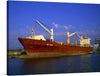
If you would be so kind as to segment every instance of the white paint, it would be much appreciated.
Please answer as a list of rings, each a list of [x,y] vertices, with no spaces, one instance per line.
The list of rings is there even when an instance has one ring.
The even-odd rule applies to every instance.
[[[37,35],[33,36],[25,37],[28,39],[32,39],[41,40],[45,40],[44,36],[42,35]]]
[[[90,45],[90,40],[92,39],[88,38],[82,38],[84,39],[79,39],[80,43],[82,46],[85,45]]]
[[[53,44],[45,44],[48,46],[53,46]]]

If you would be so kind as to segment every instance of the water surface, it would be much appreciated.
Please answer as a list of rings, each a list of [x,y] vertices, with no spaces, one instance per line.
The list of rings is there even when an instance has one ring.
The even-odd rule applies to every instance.
[[[100,54],[88,54],[90,55],[77,56],[63,57],[49,58],[33,59],[8,59],[8,74],[11,75],[18,75],[33,74],[45,74],[60,73],[73,73],[88,72],[100,72]]]

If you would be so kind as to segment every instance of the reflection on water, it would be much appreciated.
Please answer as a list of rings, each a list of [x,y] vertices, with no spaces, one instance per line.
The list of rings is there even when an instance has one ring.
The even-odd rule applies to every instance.
[[[80,72],[91,72],[92,71],[91,60],[91,55],[87,55],[79,57],[81,58],[80,61]]]
[[[58,73],[72,73],[87,72],[99,72],[100,70],[100,66],[99,68],[100,62],[100,54],[95,54],[91,55],[91,54],[89,55],[79,56],[65,57],[49,58],[33,59],[9,59],[8,62],[8,74],[14,74],[12,75],[17,74],[15,75],[21,74],[19,75],[24,74],[43,74]]]
[[[71,72],[72,71],[72,67],[69,66],[72,66],[72,61],[70,57],[66,60],[68,61],[66,68],[70,68],[66,70],[68,71],[66,72]]]
[[[56,63],[54,59],[27,59],[24,61],[24,65],[23,64],[24,70],[25,69],[28,69],[28,71],[26,70],[24,71],[29,74],[36,73],[49,73],[47,72],[55,73],[56,72],[56,68],[54,68],[56,65]],[[24,67],[25,66],[26,66],[28,67]]]

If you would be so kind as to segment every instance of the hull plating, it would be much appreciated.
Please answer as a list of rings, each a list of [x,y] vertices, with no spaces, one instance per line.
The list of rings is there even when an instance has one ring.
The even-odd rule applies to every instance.
[[[18,38],[21,43],[26,50],[27,52],[27,54],[37,53],[42,52],[63,52],[74,53],[85,52],[89,52],[93,50],[93,47],[84,47],[76,46],[64,45],[58,44],[58,43],[47,40],[48,41],[38,40],[32,39]]]

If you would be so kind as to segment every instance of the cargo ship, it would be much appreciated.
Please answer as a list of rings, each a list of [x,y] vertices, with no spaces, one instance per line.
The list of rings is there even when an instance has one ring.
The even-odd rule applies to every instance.
[[[53,41],[53,29],[52,27],[50,31],[37,20],[34,21],[38,24],[46,31],[50,34],[50,39],[45,39],[43,35],[33,35],[34,31],[33,28],[31,29],[32,33],[32,36],[31,36],[24,38],[19,37],[18,39],[25,49],[28,55],[30,54],[39,53],[71,53],[69,54],[74,53],[79,53],[77,54],[84,53],[88,53],[92,51],[93,50],[93,46],[90,44],[90,40],[92,39],[86,37],[80,36],[76,33],[78,32],[75,32],[71,34],[70,35],[68,30],[67,33],[67,42],[65,43],[61,42],[57,42]],[[70,37],[74,35],[77,35],[75,36],[79,37],[80,44],[77,44],[77,38],[75,38],[75,44],[71,44],[70,41]]]

